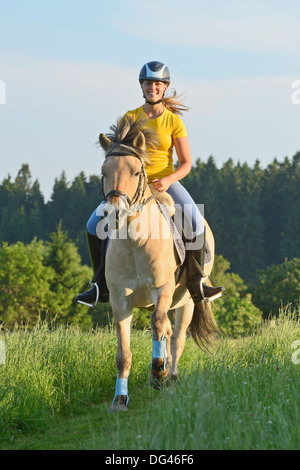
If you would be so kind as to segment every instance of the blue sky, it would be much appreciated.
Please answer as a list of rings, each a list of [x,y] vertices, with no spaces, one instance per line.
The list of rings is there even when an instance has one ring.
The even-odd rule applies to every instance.
[[[0,83],[5,83],[6,93],[5,105],[0,93],[0,177],[1,181],[10,173],[14,179],[22,163],[29,163],[33,179],[38,179],[46,200],[50,197],[55,178],[65,171],[70,182],[82,170],[87,176],[100,173],[102,153],[95,145],[99,132],[106,132],[119,116],[143,102],[137,79],[140,68],[146,61],[157,60],[165,62],[171,71],[171,87],[186,94],[186,102],[192,109],[182,117],[187,127],[194,162],[199,157],[206,162],[209,155],[213,155],[219,167],[230,158],[237,162],[247,161],[251,166],[258,158],[263,168],[277,157],[280,161],[286,156],[291,157],[299,150],[300,106],[292,102],[292,84],[300,78],[300,4],[294,0],[221,0],[185,0],[144,1],[130,0],[48,0],[0,0]]]

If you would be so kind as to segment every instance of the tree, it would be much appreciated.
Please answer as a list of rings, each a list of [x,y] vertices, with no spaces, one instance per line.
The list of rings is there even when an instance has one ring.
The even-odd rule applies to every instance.
[[[1,293],[0,316],[1,321],[8,325],[13,323],[24,324],[31,327],[41,318],[54,319],[58,322],[76,323],[88,328],[93,325],[92,318],[88,311],[73,301],[75,296],[80,292],[87,280],[91,278],[91,269],[81,265],[81,260],[75,244],[69,240],[66,233],[61,230],[59,225],[57,231],[51,234],[51,242],[38,241],[34,239],[30,244],[26,245],[21,242],[11,245],[4,243],[0,249],[0,285]]]
[[[222,297],[215,302],[213,308],[214,315],[218,326],[222,332],[227,336],[235,337],[247,334],[257,323],[261,321],[262,315],[259,309],[253,305],[250,293],[247,292],[247,287],[239,275],[228,272],[230,268],[230,262],[220,255],[215,257],[215,262],[212,274],[212,278],[217,284],[226,287]]]
[[[291,163],[287,168],[283,193],[282,197],[283,199],[283,219],[281,227],[281,236],[279,246],[279,251],[281,260],[287,258],[292,259],[293,257],[300,258],[300,239],[299,235],[300,231],[300,193],[299,189],[300,185],[300,151],[293,158]]]
[[[69,200],[69,195],[68,191],[69,187],[66,176],[65,171],[61,175],[60,179],[55,178],[55,181],[50,201],[49,200],[46,207],[47,213],[47,227],[48,233],[54,231],[58,223],[62,220],[62,225],[65,230],[67,227],[64,221],[67,217],[68,206]]]
[[[235,242],[233,243],[228,242],[228,246],[231,246],[231,250],[230,257],[233,270],[238,273],[246,282],[255,278],[256,270],[264,266],[263,262],[264,248],[264,222],[260,207],[260,191],[261,187],[260,183],[261,175],[259,165],[257,161],[254,170],[250,169],[247,163],[236,167],[236,179],[237,183],[236,192],[236,199],[232,216],[232,226],[231,233]]]
[[[53,269],[49,266],[45,267],[44,262],[45,247],[43,243],[34,239],[31,244],[26,246],[21,242],[11,245],[4,243],[0,249],[0,284],[1,292],[0,315],[0,320],[7,325],[14,323],[23,324],[34,325],[41,315],[45,314],[48,310],[51,300],[50,282],[54,279],[55,273]]]
[[[74,242],[69,239],[67,232],[63,231],[61,227],[61,223],[59,223],[56,231],[50,235],[50,242],[46,242],[45,247],[46,245],[44,264],[54,270],[54,275],[51,279],[50,285],[50,289],[52,297],[49,307],[49,311],[51,315],[56,317],[58,322],[68,322],[81,324],[83,326],[92,326],[91,318],[85,309],[82,309],[80,305],[74,303],[74,298],[82,289],[84,285],[92,276],[91,269],[86,266],[81,266],[81,259],[76,246]]]
[[[300,288],[300,258],[295,258],[291,260],[286,260],[282,263],[278,265],[273,265],[258,271],[258,282],[257,282],[251,286],[251,290],[253,298],[253,303],[262,310],[265,318],[266,318],[271,314],[277,316],[280,308],[290,304],[299,310]]]
[[[31,178],[31,173],[27,164],[23,164],[17,175],[13,183],[10,176],[4,180],[0,189],[0,204],[1,208],[0,225],[1,240],[13,243],[17,241],[30,242],[35,236],[42,237],[45,233],[45,222],[44,199],[40,191],[39,183],[36,179],[32,185]]]

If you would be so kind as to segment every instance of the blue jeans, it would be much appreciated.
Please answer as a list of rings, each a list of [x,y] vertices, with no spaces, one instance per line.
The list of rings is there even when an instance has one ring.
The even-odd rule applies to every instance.
[[[176,207],[182,211],[192,225],[193,232],[193,236],[191,236],[191,240],[194,237],[198,237],[203,234],[204,230],[204,219],[198,207],[186,189],[179,182],[175,182],[168,188],[167,192],[173,199]],[[102,207],[103,209],[104,202],[102,202],[92,214],[87,223],[87,230],[91,235],[96,235],[96,228],[99,221],[103,214]]]

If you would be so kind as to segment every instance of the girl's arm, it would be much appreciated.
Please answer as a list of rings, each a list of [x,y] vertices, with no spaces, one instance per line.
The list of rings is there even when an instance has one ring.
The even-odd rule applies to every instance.
[[[171,184],[182,179],[190,172],[192,165],[191,154],[189,144],[188,137],[180,137],[174,139],[174,143],[177,156],[178,157],[179,165],[176,170],[172,174],[162,178],[153,180],[152,183],[156,190],[164,192],[168,189]]]

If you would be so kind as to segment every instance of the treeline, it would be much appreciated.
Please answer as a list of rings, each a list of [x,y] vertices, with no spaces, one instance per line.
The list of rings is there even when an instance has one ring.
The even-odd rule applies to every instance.
[[[44,240],[50,240],[50,234],[57,229],[58,224],[61,224],[61,229],[67,232],[69,236],[77,245],[83,264],[89,264],[89,258],[86,243],[85,228],[89,216],[101,201],[100,191],[101,187],[101,176],[90,176],[88,180],[82,171],[70,184],[67,180],[65,172],[55,180],[50,201],[45,202],[38,180],[32,181],[30,169],[28,164],[23,164],[14,181],[10,175],[4,179],[0,187],[0,240],[10,244],[20,241],[29,244],[34,237]]]
[[[246,333],[252,325],[271,312],[276,315],[279,308],[288,304],[299,310],[300,286],[300,151],[290,161],[287,157],[282,164],[276,160],[263,170],[258,162],[251,169],[246,163],[234,165],[232,160],[228,160],[219,170],[211,156],[206,163],[198,160],[183,183],[198,204],[205,204],[205,215],[214,232],[217,256],[212,276],[218,284],[227,287],[223,297],[215,303],[214,310],[218,325],[225,334],[235,336]],[[96,310],[74,304],[74,298],[83,288],[92,275],[86,243],[85,230],[87,219],[101,201],[101,177],[93,175],[88,178],[82,172],[69,184],[64,172],[55,182],[50,200],[45,202],[37,180],[32,182],[29,166],[24,163],[13,181],[9,175],[0,186],[0,289],[1,293],[0,314],[0,323],[33,326],[38,319],[46,318],[60,322],[77,323],[84,327],[93,327],[106,324],[111,320],[110,304],[98,304]],[[135,314],[134,324],[138,329],[150,325],[149,311],[140,308]]]
[[[61,228],[61,224],[59,224],[56,231],[50,234],[48,241],[34,239],[28,244],[19,241],[10,245],[4,241],[0,246],[0,290],[1,294],[0,311],[0,329],[14,326],[31,328],[40,321],[74,324],[86,329],[109,324],[112,320],[112,315],[109,303],[98,303],[97,307],[93,309],[77,304],[74,300],[75,296],[83,290],[92,276],[92,268],[82,264],[81,259],[76,245]]]
[[[237,273],[247,282],[255,280],[257,270],[273,264],[281,264],[285,259],[300,258],[300,151],[291,160],[286,157],[283,162],[274,161],[263,170],[258,160],[252,169],[247,163],[235,165],[230,158],[219,170],[211,156],[206,163],[198,160],[190,173],[184,180],[184,185],[193,196],[196,202],[205,204],[205,215],[214,232],[217,253],[222,255],[230,261],[232,270]]]
[[[232,271],[240,275],[247,283],[255,281],[257,271],[273,264],[280,264],[286,259],[300,258],[300,151],[292,159],[286,158],[282,163],[275,160],[263,170],[258,160],[252,168],[246,163],[236,164],[230,159],[218,169],[212,156],[205,162],[198,160],[187,177],[182,182],[197,203],[204,204],[205,216],[213,230],[216,243],[216,252],[230,262]],[[0,240],[12,243],[19,241],[29,243],[35,236],[39,239],[49,240],[50,233],[54,232],[60,222],[62,228],[77,245],[83,264],[89,264],[89,260],[85,236],[86,223],[90,215],[101,201],[101,179],[99,174],[88,177],[82,172],[69,184],[65,173],[55,180],[50,200],[45,202],[37,180],[32,182],[29,165],[23,164],[14,181],[9,175],[4,179],[0,187]]]
[[[10,245],[4,241],[0,247],[0,290],[1,294],[0,311],[0,328],[8,329],[13,326],[32,328],[40,321],[47,320],[47,324],[58,323],[78,324],[83,329],[102,327],[112,322],[112,313],[110,304],[98,303],[96,308],[91,309],[75,302],[74,297],[81,291],[92,276],[92,269],[82,264],[77,248],[74,242],[68,239],[67,233],[61,230],[60,223],[56,231],[50,235],[50,241],[38,240],[34,238],[28,245],[20,241]],[[223,333],[234,337],[245,334],[261,320],[262,312],[252,304],[251,296],[241,278],[235,274],[227,273],[230,263],[221,256],[216,256],[214,274],[227,289],[221,301],[213,310],[219,327]],[[139,329],[150,328],[150,312],[144,308],[134,308],[133,313],[133,326]]]

